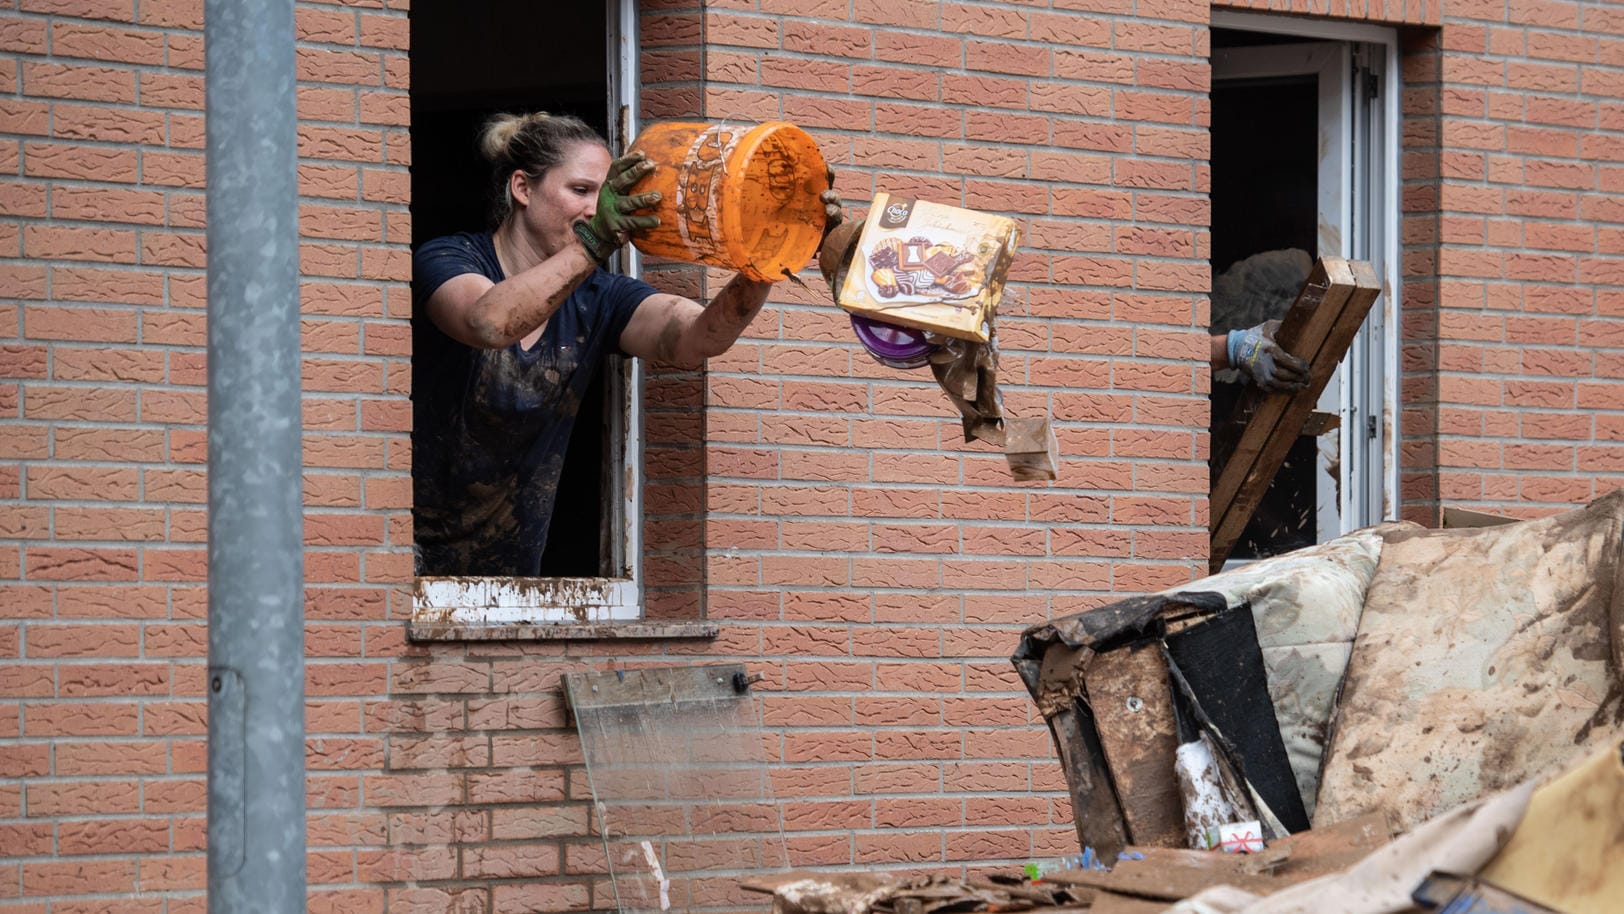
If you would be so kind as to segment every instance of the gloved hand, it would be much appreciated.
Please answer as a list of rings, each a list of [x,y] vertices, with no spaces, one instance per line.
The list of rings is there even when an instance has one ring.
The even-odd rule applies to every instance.
[[[835,176],[833,168],[829,167],[827,171],[827,177],[830,188],[819,195],[819,199],[824,205],[826,221],[820,241],[820,248],[823,239],[827,238],[831,231],[843,221],[843,203],[838,193],[834,190]]]
[[[604,263],[620,247],[625,244],[632,232],[654,228],[659,224],[659,217],[652,215],[633,215],[658,204],[663,196],[657,191],[628,196],[624,193],[656,167],[641,151],[626,154],[612,161],[606,178],[600,189],[595,213],[591,220],[576,222],[573,227],[577,237],[599,263]]]
[[[1304,389],[1309,381],[1309,366],[1301,359],[1284,350],[1274,339],[1281,322],[1272,320],[1248,329],[1229,331],[1226,342],[1229,364],[1249,377],[1252,382],[1265,391],[1289,392]]]

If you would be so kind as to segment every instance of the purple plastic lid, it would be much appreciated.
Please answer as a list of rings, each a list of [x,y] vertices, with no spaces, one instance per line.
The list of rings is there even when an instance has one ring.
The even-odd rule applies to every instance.
[[[908,369],[920,367],[927,364],[928,356],[936,347],[927,340],[924,331],[878,321],[853,313],[850,317],[855,335],[869,353],[878,361],[891,367]]]

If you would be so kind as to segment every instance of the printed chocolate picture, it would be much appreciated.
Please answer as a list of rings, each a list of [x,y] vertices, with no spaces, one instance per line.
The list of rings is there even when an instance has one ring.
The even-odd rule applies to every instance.
[[[866,277],[871,290],[878,298],[923,301],[951,301],[973,297],[979,293],[986,280],[984,266],[990,246],[983,242],[981,250],[972,250],[962,236],[946,236],[939,240],[920,235],[906,238],[883,238],[868,252]]]

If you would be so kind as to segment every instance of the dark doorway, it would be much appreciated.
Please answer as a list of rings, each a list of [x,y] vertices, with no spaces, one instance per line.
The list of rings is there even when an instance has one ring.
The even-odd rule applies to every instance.
[[[1247,328],[1264,320],[1283,317],[1302,279],[1289,280],[1300,269],[1303,276],[1317,249],[1318,91],[1315,76],[1215,82],[1212,91],[1212,269],[1215,276],[1211,333]],[[1296,443],[1231,554],[1236,559],[1266,557],[1316,542],[1316,487],[1318,456],[1315,440],[1303,437]],[[1211,433],[1214,479],[1237,432],[1226,422],[1243,388],[1232,371],[1213,377]],[[1265,36],[1214,30],[1214,47],[1265,43]],[[1226,295],[1223,290],[1247,290]]]
[[[519,0],[487,0],[475,4],[449,0],[414,0],[410,13],[412,153],[411,208],[414,246],[447,233],[489,229],[488,168],[476,147],[480,126],[494,113],[540,111],[576,115],[606,136],[610,91],[605,3],[536,3]],[[563,471],[541,572],[545,576],[597,577],[614,573],[605,567],[605,455],[615,453],[608,440],[604,379],[600,374],[583,401]],[[413,362],[414,389],[436,368],[418,345]]]

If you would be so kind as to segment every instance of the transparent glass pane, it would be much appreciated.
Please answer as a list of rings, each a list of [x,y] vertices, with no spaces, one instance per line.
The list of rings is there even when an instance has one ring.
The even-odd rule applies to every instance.
[[[740,879],[788,868],[781,819],[766,770],[759,705],[744,684],[742,664],[570,674],[565,680],[582,745],[594,803],[596,824],[602,834],[619,910],[625,914],[674,910],[760,910],[762,897],[741,891]]]

